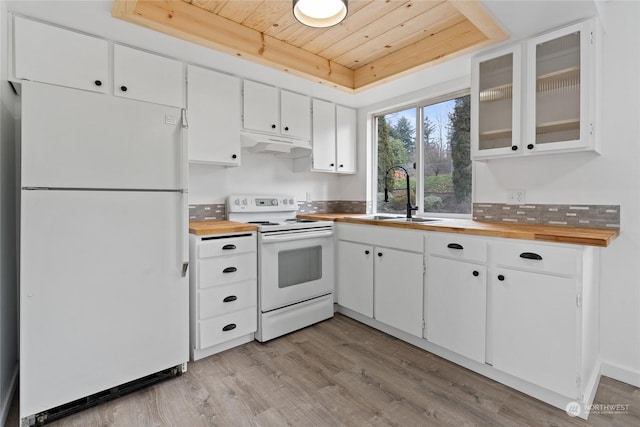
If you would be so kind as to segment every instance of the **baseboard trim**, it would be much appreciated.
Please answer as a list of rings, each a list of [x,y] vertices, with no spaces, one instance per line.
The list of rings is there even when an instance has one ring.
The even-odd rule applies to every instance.
[[[601,375],[611,378],[615,380],[620,381],[633,386],[640,388],[640,372],[635,371],[629,368],[603,361],[601,365]]]
[[[0,426],[5,426],[10,410],[12,401],[17,389],[19,367],[17,363],[13,372],[9,387],[7,393],[3,397],[0,408]]]

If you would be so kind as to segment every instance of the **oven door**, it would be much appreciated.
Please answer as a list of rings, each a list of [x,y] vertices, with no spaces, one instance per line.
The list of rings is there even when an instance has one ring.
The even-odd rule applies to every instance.
[[[334,286],[333,230],[329,228],[320,230],[302,230],[268,233],[260,233],[259,240],[260,244],[259,259],[259,287],[260,309],[264,312],[272,310],[320,296],[332,293]]]

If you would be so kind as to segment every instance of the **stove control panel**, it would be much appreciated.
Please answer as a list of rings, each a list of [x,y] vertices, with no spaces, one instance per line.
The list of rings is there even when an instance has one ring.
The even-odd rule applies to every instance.
[[[228,212],[274,212],[295,211],[299,208],[295,197],[291,195],[230,195],[227,199],[227,208]]]

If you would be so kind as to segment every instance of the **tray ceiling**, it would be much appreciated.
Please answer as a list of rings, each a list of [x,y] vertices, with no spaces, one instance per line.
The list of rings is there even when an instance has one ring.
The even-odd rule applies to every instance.
[[[293,17],[291,0],[114,0],[112,16],[265,65],[333,87],[355,93],[453,57],[505,39],[509,36],[476,0],[350,0],[347,18],[336,26],[324,29],[305,27]]]

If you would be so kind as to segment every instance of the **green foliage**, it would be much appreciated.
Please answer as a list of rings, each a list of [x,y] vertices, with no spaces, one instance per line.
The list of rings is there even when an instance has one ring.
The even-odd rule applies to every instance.
[[[437,212],[441,210],[443,206],[443,202],[441,197],[433,195],[429,195],[424,198],[424,211],[427,212]]]
[[[402,142],[407,152],[411,153],[415,152],[415,128],[407,118],[402,115],[398,120],[395,125],[390,128],[390,136]]]
[[[393,156],[393,161],[394,165],[405,165],[408,161],[409,155],[405,146],[401,140],[391,137],[390,142],[391,149]]]
[[[389,132],[389,125],[384,117],[379,117],[378,122],[378,192],[384,191],[385,185],[385,173],[390,167],[394,165],[394,157]],[[388,177],[387,186],[392,187],[392,177]]]
[[[472,186],[472,175],[470,155],[470,97],[469,95],[456,99],[454,109],[449,115],[450,125],[450,139],[452,148],[453,172],[452,177],[456,199],[459,201],[470,199]]]
[[[434,176],[426,176],[425,179],[424,188],[426,193],[432,192],[436,193],[440,193],[453,192],[454,187],[453,186],[452,175],[442,175]]]

